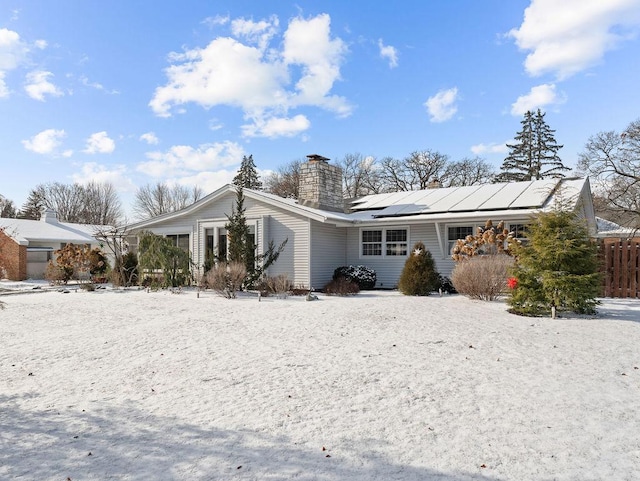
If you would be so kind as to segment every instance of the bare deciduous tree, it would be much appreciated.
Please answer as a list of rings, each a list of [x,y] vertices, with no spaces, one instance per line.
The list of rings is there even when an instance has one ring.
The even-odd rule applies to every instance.
[[[441,180],[442,184],[447,187],[454,187],[475,185],[485,183],[490,183],[495,175],[493,167],[480,157],[464,158],[462,160],[448,163],[445,168]]]
[[[596,195],[606,198],[608,209],[615,213],[617,218],[626,226],[640,229],[640,119],[633,122],[620,134],[613,131],[601,132],[589,138],[584,151],[580,154],[579,169],[594,178]]]
[[[135,215],[142,219],[150,218],[167,213],[176,211],[184,208],[199,200],[203,196],[203,192],[201,188],[197,186],[190,188],[182,185],[176,184],[172,186],[164,183],[158,183],[154,185],[147,184],[139,189],[136,194],[132,210]]]
[[[336,164],[342,169],[343,175],[343,196],[346,198],[354,198],[366,195],[379,193],[383,191],[384,186],[380,168],[375,158],[371,156],[364,156],[359,153],[347,154]]]
[[[285,198],[292,198],[297,199],[299,194],[300,166],[302,162],[299,160],[294,160],[281,167],[276,171],[271,173],[264,181],[264,187],[266,192]]]
[[[76,184],[64,184],[56,182],[38,185],[31,191],[27,200],[20,213],[21,217],[31,219],[39,219],[42,208],[48,208],[56,211],[58,219],[64,222],[103,225],[116,225],[122,217],[122,206],[114,186],[109,183],[103,183],[91,182],[86,185]]]
[[[103,183],[91,182],[84,187],[84,211],[83,222],[98,225],[117,225],[122,219],[122,205],[115,188],[112,183]]]
[[[436,151],[426,150],[413,152],[407,157],[401,160],[388,157],[382,160],[381,165],[382,175],[388,191],[404,191],[426,189],[432,182],[440,180],[448,163],[448,157]]]

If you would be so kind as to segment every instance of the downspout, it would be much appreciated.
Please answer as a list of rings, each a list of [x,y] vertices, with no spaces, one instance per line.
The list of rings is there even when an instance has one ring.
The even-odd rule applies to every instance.
[[[441,233],[440,229],[440,225],[438,222],[434,222],[438,243],[438,244],[440,251],[441,258],[444,259],[445,257],[443,242]]]

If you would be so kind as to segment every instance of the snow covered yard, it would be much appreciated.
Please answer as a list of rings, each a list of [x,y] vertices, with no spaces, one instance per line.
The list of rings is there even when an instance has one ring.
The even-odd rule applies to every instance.
[[[606,300],[596,318],[537,319],[509,315],[504,303],[473,302],[461,296],[414,298],[391,292],[367,292],[348,298],[320,296],[320,300],[257,298],[222,299],[211,292],[159,292],[104,290],[63,294],[55,291],[0,297],[7,305],[0,313],[0,478],[32,480],[376,480],[640,480],[640,301]]]

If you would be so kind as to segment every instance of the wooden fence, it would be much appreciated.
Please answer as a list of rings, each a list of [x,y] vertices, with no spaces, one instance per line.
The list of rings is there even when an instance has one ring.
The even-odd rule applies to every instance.
[[[602,293],[603,297],[624,298],[640,298],[640,238],[632,239],[604,239],[599,246],[601,262],[601,271],[603,275],[603,286]]]

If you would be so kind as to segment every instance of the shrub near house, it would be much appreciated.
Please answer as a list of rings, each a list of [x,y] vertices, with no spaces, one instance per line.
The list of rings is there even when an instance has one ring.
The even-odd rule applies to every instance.
[[[492,221],[488,220],[483,228],[479,227],[475,235],[458,240],[453,250],[452,258],[457,262],[452,274],[452,283],[458,292],[470,298],[475,299],[492,301],[506,291],[509,272],[515,261],[511,256],[513,246],[518,243],[511,232],[505,228],[502,221],[495,227]]]
[[[428,296],[430,293],[438,288],[440,284],[440,277],[435,268],[435,264],[431,254],[422,242],[417,242],[414,246],[412,251],[405,263],[398,285],[399,290],[406,295]]]

